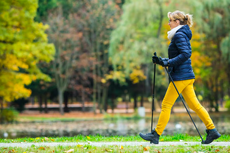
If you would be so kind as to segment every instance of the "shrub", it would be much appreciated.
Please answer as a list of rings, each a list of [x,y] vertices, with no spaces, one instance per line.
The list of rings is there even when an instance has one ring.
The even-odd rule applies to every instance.
[[[0,114],[0,119],[1,123],[6,122],[12,122],[16,121],[17,118],[19,113],[13,108],[5,108],[7,109],[3,109],[3,110]]]
[[[226,102],[225,107],[229,109],[227,110],[230,111],[230,98],[227,96],[225,96],[224,99]]]

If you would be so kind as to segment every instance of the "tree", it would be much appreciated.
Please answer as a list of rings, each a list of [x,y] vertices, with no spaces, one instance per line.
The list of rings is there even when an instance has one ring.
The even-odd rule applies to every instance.
[[[110,42],[109,54],[114,70],[108,78],[113,78],[111,79],[117,80],[124,85],[127,84],[126,80],[130,80],[134,83],[141,83],[133,86],[140,89],[140,86],[146,86],[142,91],[144,90],[146,94],[143,96],[147,97],[151,95],[151,82],[153,74],[153,65],[151,59],[154,52],[157,52],[157,55],[160,56],[166,57],[167,53],[166,42],[162,34],[162,30],[163,22],[165,22],[164,16],[165,12],[165,2],[160,0],[146,0],[142,1],[135,0],[131,1],[126,1],[123,7],[123,13],[119,22],[115,30],[112,32]],[[168,82],[166,77],[162,75],[163,69],[157,66],[157,72],[158,80],[156,84],[157,88],[166,86]],[[138,93],[143,97],[142,93],[137,89],[132,88],[128,89],[133,91],[129,93],[133,93],[134,99],[136,99]],[[136,106],[136,100],[134,105]],[[143,102],[140,104],[143,105]]]
[[[36,14],[37,4],[37,0],[21,0],[17,1],[11,0],[4,0],[0,2],[0,33],[1,31],[0,40],[0,96],[3,100],[8,101],[12,101],[15,99],[17,99],[30,96],[31,91],[23,86],[30,84],[32,80],[41,79],[47,81],[51,79],[48,76],[41,72],[37,65],[41,61],[48,62],[53,59],[53,55],[55,50],[53,44],[48,44],[47,34],[46,36],[45,30],[48,29],[48,25],[43,25],[42,23],[34,22],[34,18]]]
[[[197,19],[197,23],[200,27],[201,32],[205,34],[204,51],[206,55],[211,59],[210,63],[211,63],[209,68],[210,70],[208,74],[202,79],[205,81],[205,85],[209,90],[208,97],[211,103],[211,107],[215,107],[215,111],[218,111],[218,100],[223,97],[225,89],[227,89],[230,95],[230,90],[229,86],[230,84],[230,80],[229,65],[230,67],[229,55],[230,49],[229,51],[228,44],[230,27],[228,26],[230,21],[229,13],[230,13],[229,9],[230,3],[228,0],[214,1],[216,0],[204,0],[200,1],[196,1],[193,5],[199,6],[199,9],[193,9],[202,16]],[[224,82],[228,82],[228,86],[224,86]],[[212,103],[215,102],[215,106],[214,103]]]
[[[79,49],[79,39],[81,39],[82,35],[82,33],[78,31],[78,30],[73,19],[73,14],[70,14],[68,18],[67,19],[63,17],[63,13],[61,7],[59,7],[56,11],[55,13],[51,14],[47,22],[48,24],[52,25],[48,32],[51,42],[53,42],[56,48],[56,52],[54,61],[52,62],[53,68],[53,72],[55,77],[55,81],[57,86],[58,92],[58,99],[60,107],[60,112],[63,116],[64,113],[62,103],[63,105],[63,95],[69,83],[70,77],[72,74],[72,65],[76,59]]]
[[[86,44],[85,49],[89,51],[91,55],[90,55],[94,60],[92,69],[93,71],[93,95],[94,109],[96,106],[96,102],[98,102],[99,107],[102,114],[102,109],[105,104],[107,100],[108,90],[109,83],[107,82],[105,78],[109,70],[109,62],[108,51],[110,35],[115,26],[116,21],[119,19],[119,14],[120,8],[111,0],[99,0],[101,1],[84,0],[82,9],[78,12],[80,17],[78,21],[82,23],[81,30],[83,34],[83,43]]]

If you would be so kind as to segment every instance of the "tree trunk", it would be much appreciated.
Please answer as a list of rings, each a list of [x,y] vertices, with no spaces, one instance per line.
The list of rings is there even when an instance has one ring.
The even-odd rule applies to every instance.
[[[98,108],[99,108],[101,115],[102,113],[102,107],[101,94],[101,87],[100,83],[96,83],[98,84],[97,87],[97,96]]]
[[[48,113],[47,102],[47,95],[45,93],[44,97],[45,109],[45,113]]]
[[[85,92],[83,87],[82,92],[82,112],[85,112]]]
[[[163,20],[164,16],[163,12],[162,1],[158,0],[157,0],[158,5],[159,5],[160,19],[159,25],[158,29],[157,38],[159,38],[161,31]]]
[[[93,104],[94,114],[96,114],[96,89],[97,85],[96,76],[96,67],[94,63],[93,70]]]
[[[107,112],[107,101],[108,89],[107,85],[104,85],[103,87],[103,91],[102,95],[103,93],[102,100],[102,107],[103,107],[105,112]]]
[[[69,94],[68,92],[64,92],[64,112],[69,112],[68,104]]]
[[[3,122],[3,99],[4,98],[0,97],[1,109],[1,117],[0,120],[2,124]]]
[[[58,89],[58,94],[59,106],[60,114],[63,115],[64,115],[63,106],[63,95],[64,91],[62,89]]]
[[[218,76],[217,74],[215,81],[215,90],[216,88],[215,93],[215,112],[218,112],[219,110],[218,97],[219,97],[218,94],[219,96],[218,83]]]
[[[137,96],[136,95],[132,98],[134,98],[134,111],[137,107]]]
[[[141,95],[141,105],[139,106],[143,107],[144,105],[143,106],[144,102],[144,97],[145,96]]]
[[[43,110],[42,105],[42,101],[43,99],[41,93],[39,96],[39,111],[41,114]]]
[[[128,101],[126,101],[126,113],[128,113],[129,106],[128,105]]]
[[[114,98],[112,98],[112,113],[114,113]]]
[[[229,93],[227,93],[230,98],[230,73],[229,69],[230,65],[229,63],[226,70],[225,68],[226,75],[227,73],[228,83],[228,87],[227,92]]]

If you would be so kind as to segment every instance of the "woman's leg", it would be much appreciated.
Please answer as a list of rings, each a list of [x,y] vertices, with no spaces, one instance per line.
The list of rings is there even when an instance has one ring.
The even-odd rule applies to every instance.
[[[200,118],[203,122],[208,130],[212,129],[216,128],[215,127],[212,120],[209,115],[207,111],[205,109],[199,102],[196,96],[193,86],[193,84],[195,80],[192,80],[190,84],[187,86],[185,88],[182,92],[182,94],[190,109],[191,109],[196,112],[196,113]]]
[[[167,124],[169,120],[171,112],[171,109],[173,105],[178,97],[179,96],[172,82],[171,81],[168,87],[167,91],[164,98],[162,102],[162,106],[160,115],[157,126],[156,125],[155,131],[156,131],[158,135],[161,135]],[[182,82],[184,81],[174,81],[175,84],[179,92],[181,93],[186,86],[187,85]]]

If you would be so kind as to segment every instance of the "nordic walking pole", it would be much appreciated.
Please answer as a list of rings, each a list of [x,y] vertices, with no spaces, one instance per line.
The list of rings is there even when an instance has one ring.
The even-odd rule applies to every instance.
[[[204,141],[195,123],[189,112],[189,111],[186,106],[184,101],[179,92],[171,76],[169,73],[167,68],[165,67],[166,72],[167,70],[168,75],[170,78],[170,79],[172,82],[179,96],[182,101],[184,106],[192,121],[200,137],[202,141],[202,145],[204,142]]]
[[[152,94],[152,112],[151,125],[151,130],[149,131],[152,131],[153,121],[153,112],[155,108],[154,105],[154,100],[155,86],[155,79],[156,67],[156,63],[154,63],[154,70],[153,83],[153,87],[152,91],[153,89]],[[155,51],[154,56],[156,56],[156,52]]]

